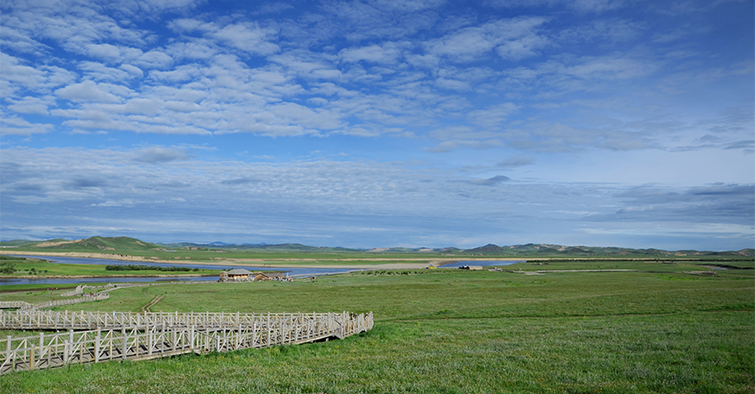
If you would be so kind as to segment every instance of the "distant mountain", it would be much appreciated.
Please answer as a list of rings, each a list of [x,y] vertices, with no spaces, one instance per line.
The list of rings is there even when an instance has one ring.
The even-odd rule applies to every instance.
[[[737,255],[749,257],[754,257],[755,255],[755,249],[749,248],[747,249],[743,249],[736,252],[735,252]]]
[[[37,241],[22,240],[16,239],[15,240],[1,241],[0,240],[0,245],[7,247],[19,246],[20,245],[32,243]],[[58,240],[62,241],[66,240],[60,239]]]
[[[729,251],[719,252],[690,250],[668,251],[657,249],[638,249],[611,247],[567,246],[552,244],[535,244],[531,243],[520,245],[501,246],[490,244],[475,248],[464,250],[452,247],[440,248],[407,248],[403,247],[363,249],[336,247],[322,247],[310,246],[297,243],[269,244],[264,243],[254,244],[231,244],[219,241],[206,244],[186,243],[153,244],[128,237],[95,237],[79,240],[54,239],[45,241],[30,241],[16,240],[0,242],[0,247],[23,250],[54,251],[122,251],[161,250],[170,249],[245,250],[307,252],[326,252],[335,253],[342,252],[378,254],[418,253],[439,254],[445,256],[494,256],[529,257],[533,256],[554,257],[642,257],[646,256],[663,257],[707,257],[755,257],[755,249],[750,248],[737,251]]]
[[[557,256],[561,255],[565,256],[603,256],[607,257],[636,256],[670,256],[681,257],[685,256],[694,257],[712,256],[751,257],[755,257],[755,249],[743,249],[739,251],[733,251],[719,252],[688,250],[682,251],[668,251],[657,249],[638,249],[610,247],[567,246],[548,244],[534,244],[530,243],[525,245],[499,246],[494,244],[490,244],[476,248],[461,251],[462,254],[473,255],[523,255],[532,256],[540,255]]]
[[[134,238],[126,237],[102,237],[96,236],[90,238],[72,241],[63,239],[56,239],[44,241],[31,241],[20,244],[12,245],[1,244],[4,246],[14,246],[26,249],[38,249],[54,251],[117,251],[151,250],[163,248],[160,245],[144,242]]]
[[[286,251],[313,252],[359,252],[364,251],[361,249],[354,249],[339,247],[321,247],[309,246],[296,243],[272,244],[267,244],[263,243],[260,244],[227,245],[223,248],[244,249],[273,250]]]
[[[240,244],[233,244],[221,242],[213,242],[208,244],[190,243],[172,243],[162,244],[163,247],[178,249],[183,248],[222,249],[245,250],[265,250],[311,252],[359,252],[363,249],[353,249],[338,247],[321,247],[309,246],[296,243],[272,244],[263,243],[255,244],[246,243]]]

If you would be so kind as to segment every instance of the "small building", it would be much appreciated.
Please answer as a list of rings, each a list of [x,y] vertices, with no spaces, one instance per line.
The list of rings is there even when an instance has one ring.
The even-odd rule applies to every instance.
[[[219,282],[230,282],[253,281],[263,281],[271,279],[266,275],[262,273],[253,273],[245,269],[234,268],[228,271],[223,271],[220,273]]]
[[[254,273],[252,279],[254,281],[263,281],[271,279],[266,275],[262,273]]]
[[[228,271],[224,271],[220,273],[219,281],[223,282],[232,281],[246,281],[250,280],[250,276],[252,273],[247,270],[243,269],[236,268]]]
[[[467,265],[459,268],[459,269],[472,270],[483,270],[483,267],[481,266],[473,266]]]

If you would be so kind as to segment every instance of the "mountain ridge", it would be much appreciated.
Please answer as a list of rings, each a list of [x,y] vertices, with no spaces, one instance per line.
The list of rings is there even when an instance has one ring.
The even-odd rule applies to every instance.
[[[731,251],[707,251],[687,250],[669,251],[653,248],[642,249],[594,246],[569,246],[543,243],[537,244],[533,243],[501,246],[491,243],[476,248],[462,249],[454,247],[432,248],[423,247],[415,248],[400,247],[363,249],[355,248],[310,246],[297,243],[284,243],[278,244],[256,243],[231,244],[219,241],[208,243],[152,243],[129,237],[107,237],[96,236],[77,240],[54,239],[42,241],[28,241],[20,240],[0,241],[2,248],[30,248],[52,250],[66,250],[117,251],[152,250],[163,251],[167,248],[178,249],[259,250],[309,252],[349,252],[375,254],[414,253],[435,253],[451,256],[483,256],[487,255],[506,256],[531,255],[600,257],[640,255],[647,256],[692,257],[717,256],[746,257],[755,257],[755,249],[749,248]]]

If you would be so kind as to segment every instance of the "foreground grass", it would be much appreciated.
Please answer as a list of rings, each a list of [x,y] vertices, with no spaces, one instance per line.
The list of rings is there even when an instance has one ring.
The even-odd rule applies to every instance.
[[[749,272],[708,277],[676,273],[564,273],[535,276],[496,272],[435,271],[399,271],[399,275],[352,274],[318,278],[315,282],[171,285],[115,290],[108,301],[77,305],[76,309],[136,311],[156,295],[165,296],[152,310],[253,312],[282,311],[375,311],[376,323],[373,331],[341,341],[251,350],[205,356],[184,356],[161,360],[76,366],[65,369],[8,375],[0,378],[0,392],[151,392],[155,393],[206,392],[574,392],[752,393],[755,389],[755,279]]]

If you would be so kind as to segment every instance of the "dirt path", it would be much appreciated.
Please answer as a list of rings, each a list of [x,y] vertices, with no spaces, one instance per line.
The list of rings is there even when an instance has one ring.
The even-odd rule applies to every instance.
[[[163,296],[156,296],[151,302],[141,308],[141,312],[152,312],[150,308],[157,304],[159,301],[163,299]]]

